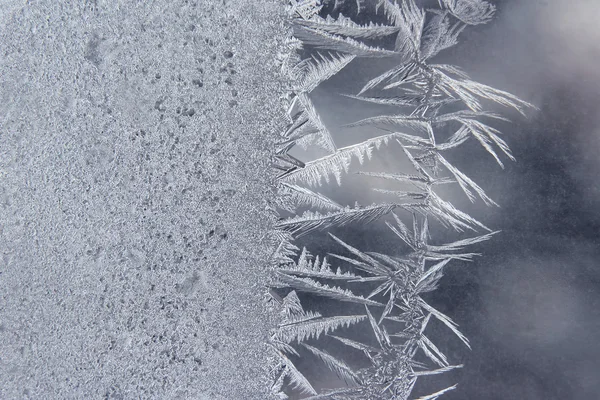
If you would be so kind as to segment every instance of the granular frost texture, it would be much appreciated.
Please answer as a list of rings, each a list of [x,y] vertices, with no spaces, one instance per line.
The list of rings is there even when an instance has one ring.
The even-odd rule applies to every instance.
[[[272,196],[269,162],[281,107],[277,54],[284,36],[282,5],[274,1],[237,0],[233,1],[124,1],[90,0],[74,2],[48,1],[2,1],[0,14],[0,399],[267,399],[269,389],[267,340],[272,321],[264,301],[264,279],[272,247],[265,238],[275,222],[265,200]]]

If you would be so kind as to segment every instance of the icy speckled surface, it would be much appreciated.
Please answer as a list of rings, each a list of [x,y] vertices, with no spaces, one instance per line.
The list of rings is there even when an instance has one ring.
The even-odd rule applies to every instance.
[[[42,398],[51,399],[137,398],[186,399],[265,399],[268,386],[266,340],[270,321],[264,306],[262,285],[271,248],[262,240],[273,222],[264,205],[270,194],[268,160],[274,138],[274,119],[280,111],[274,56],[283,34],[281,5],[274,0],[198,1],[3,1],[0,15],[0,399]]]

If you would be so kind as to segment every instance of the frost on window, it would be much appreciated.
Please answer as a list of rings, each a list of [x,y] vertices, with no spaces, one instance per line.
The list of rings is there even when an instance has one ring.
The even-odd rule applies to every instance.
[[[514,157],[496,125],[507,118],[499,112],[505,107],[524,115],[535,106],[505,91],[474,81],[461,67],[440,62],[438,55],[457,44],[464,29],[490,21],[496,7],[481,0],[442,0],[433,8],[415,0],[343,1],[290,1],[289,9],[291,26],[289,59],[295,62],[282,68],[289,82],[288,128],[282,133],[272,165],[278,169],[279,246],[273,258],[275,266],[271,295],[281,304],[281,322],[272,334],[270,344],[275,356],[273,393],[283,399],[436,399],[457,386],[438,387],[432,377],[460,368],[428,334],[431,324],[439,324],[468,348],[470,342],[453,319],[429,303],[426,295],[435,290],[448,265],[467,263],[478,256],[477,245],[492,239],[497,232],[452,203],[457,190],[469,201],[498,206],[481,185],[462,172],[456,157],[466,142],[475,142],[501,167]],[[318,92],[324,81],[339,79],[340,93],[350,107],[364,104],[373,115],[346,121],[336,126],[328,122],[318,104]],[[343,233],[372,223],[385,224],[396,243],[385,252],[367,250],[340,237]],[[374,201],[370,204],[342,201],[341,191],[357,177],[369,178],[367,185],[352,187]],[[426,379],[432,391],[419,397],[412,392],[418,380]],[[391,163],[379,162],[379,169],[373,169],[374,162],[387,156],[401,161]],[[349,131],[362,136],[362,141],[349,143]],[[322,250],[328,241],[327,254],[313,253],[312,246]]]

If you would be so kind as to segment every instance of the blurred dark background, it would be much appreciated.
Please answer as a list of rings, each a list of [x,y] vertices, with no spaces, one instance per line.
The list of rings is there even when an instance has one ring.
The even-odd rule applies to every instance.
[[[600,0],[503,0],[493,2],[498,10],[494,22],[464,30],[460,44],[438,56],[436,61],[461,66],[475,80],[512,93],[536,105],[540,110],[528,112],[528,118],[500,109],[513,123],[499,125],[517,160],[516,164],[507,159],[503,171],[473,139],[454,151],[453,160],[460,169],[482,186],[502,207],[491,209],[480,203],[470,204],[460,192],[448,191],[446,198],[487,225],[503,232],[476,249],[484,255],[469,264],[456,263],[449,267],[439,289],[428,297],[432,304],[453,318],[471,341],[472,351],[461,345],[452,333],[442,327],[433,326],[430,335],[454,364],[464,363],[462,370],[421,380],[414,393],[419,395],[433,392],[458,382],[458,388],[443,397],[447,399],[600,399],[600,191],[598,177],[600,170],[600,27]],[[356,93],[364,83],[393,64],[386,61],[356,60],[340,74],[318,88],[313,97],[325,123],[333,129],[338,146],[348,145],[379,133],[366,129],[343,129],[340,125],[381,112],[382,108],[342,97],[338,93]],[[395,239],[382,223],[361,227],[353,226],[333,232],[361,249],[394,253]],[[380,199],[364,187],[383,187],[384,182],[347,175],[341,187],[329,185],[322,191],[344,204],[369,204]],[[389,171],[406,169],[406,161],[399,161],[397,146],[380,151],[361,170]],[[312,241],[311,248],[314,254],[341,251],[331,239],[319,238]],[[431,232],[434,238],[441,241],[459,237],[438,227]],[[310,151],[300,156],[305,161],[320,154]]]

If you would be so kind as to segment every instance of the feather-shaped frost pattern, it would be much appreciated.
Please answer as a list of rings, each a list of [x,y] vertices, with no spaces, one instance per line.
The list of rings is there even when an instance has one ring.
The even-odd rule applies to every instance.
[[[301,60],[299,53],[302,48],[302,42],[290,34],[290,37],[286,38],[282,46],[284,48],[277,54],[276,61],[279,66],[281,74],[285,77],[293,77],[293,72],[295,67]]]
[[[323,134],[324,132],[312,127],[311,127],[297,131],[295,135],[289,140],[303,149],[303,150],[307,150],[311,146],[315,145],[319,147],[323,148],[329,151],[333,151],[332,142],[323,140]],[[303,166],[299,166],[299,168],[303,168]]]
[[[491,20],[495,12],[495,6],[484,0],[439,0],[440,5],[448,9],[453,16],[462,22],[468,25],[474,25],[485,24]]]
[[[471,246],[475,244],[480,243],[484,241],[490,240],[492,236],[498,233],[498,231],[492,232],[479,236],[460,240],[448,244],[440,245],[427,245],[427,249],[434,252],[444,252],[461,251],[467,246]]]
[[[482,110],[485,104],[492,103],[515,109],[522,114],[533,105],[509,93],[472,81],[465,72],[456,66],[429,62],[432,58],[456,44],[464,27],[488,22],[496,8],[484,0],[439,0],[440,10],[425,9],[422,0],[378,0],[370,4],[361,0],[290,0],[294,20],[290,27],[295,40],[289,47],[296,56],[311,54],[303,61],[297,61],[287,71],[291,86],[286,127],[277,146],[273,166],[283,171],[277,178],[279,200],[270,202],[272,211],[285,209],[296,215],[278,221],[274,226],[280,240],[273,259],[276,265],[270,291],[271,297],[281,304],[280,324],[272,331],[271,344],[280,360],[273,390],[281,398],[304,393],[303,399],[358,400],[408,398],[418,378],[446,373],[462,366],[450,364],[447,357],[425,333],[430,320],[438,319],[468,347],[469,342],[452,319],[427,303],[421,296],[436,289],[449,263],[454,260],[470,261],[479,254],[470,251],[471,247],[489,239],[496,233],[440,196],[439,185],[457,184],[471,201],[481,198],[486,205],[497,205],[480,186],[446,159],[446,154],[454,151],[468,140],[476,140],[502,167],[505,156],[514,161],[507,143],[489,120],[505,120],[500,115]],[[320,84],[336,75],[357,57],[393,57],[397,64],[364,83],[358,94],[345,96],[354,100],[387,106],[395,109],[346,125],[350,127],[374,125],[388,134],[338,149],[309,96]],[[334,178],[339,186],[356,157],[361,164],[391,138],[397,142],[414,170],[395,172],[356,172],[363,175],[389,180],[402,187],[375,190],[395,197],[395,202],[350,207],[341,205],[313,188]],[[398,253],[388,254],[359,250],[329,232],[329,236],[344,249],[345,254],[327,254],[343,265],[333,268],[326,257],[312,256],[305,247],[301,252],[291,243],[294,239],[333,227],[368,223],[388,215],[394,218],[384,221],[398,239]],[[326,366],[346,382],[346,387],[327,389],[317,392],[286,355],[313,360],[311,352],[322,370]],[[485,234],[441,243],[433,241],[432,220],[457,232],[484,230]],[[295,145],[305,149],[314,144],[331,153],[306,163],[290,154]],[[349,10],[360,12],[374,5],[376,13],[381,9],[388,20],[377,25],[367,18],[349,18],[340,13]],[[343,349],[363,354],[370,364],[356,372],[345,361]],[[298,294],[311,299],[322,297],[346,306],[320,309],[313,301],[305,311]],[[369,320],[371,340],[352,333]],[[433,400],[454,389],[456,385],[422,397],[418,400]],[[323,350],[317,343],[338,345]],[[355,311],[358,304],[366,308],[365,314]],[[411,225],[403,223],[404,216],[412,217]],[[299,215],[299,206],[311,210]]]
[[[458,37],[464,28],[464,25],[457,23],[451,25],[445,12],[436,14],[424,28],[420,51],[422,59],[426,60],[435,56],[440,52],[457,44],[458,42]]]
[[[379,260],[380,262],[385,263],[390,266],[392,270],[396,272],[401,271],[405,272],[409,270],[408,264],[401,258],[395,257],[380,253],[376,252],[367,252],[368,255],[374,258]]]
[[[391,348],[391,342],[389,336],[385,332],[379,325],[369,310],[367,305],[365,305],[366,312],[370,323],[378,343],[383,350]]]
[[[461,78],[466,80],[470,79],[469,75],[461,68],[459,66],[447,64],[440,64],[437,63],[433,64],[429,64],[429,67],[433,69],[433,70],[444,71],[451,74],[456,75]]]
[[[368,267],[364,271],[374,274],[382,274],[386,275],[392,272],[389,267],[387,267],[381,263],[371,256],[357,249],[341,240],[331,233],[328,235],[333,238],[337,243],[341,245],[354,255],[364,261]]]
[[[443,269],[446,264],[452,260],[451,258],[446,258],[448,259],[444,259],[433,266],[429,269],[420,277],[415,286],[415,291],[418,293],[422,293],[431,291],[435,289],[439,280],[440,280],[443,274]]]
[[[308,116],[304,110],[300,110],[293,116],[295,117],[290,117],[291,121],[286,130],[281,136],[284,138],[290,138],[294,132],[309,122]],[[293,101],[294,107],[298,101],[297,96],[295,96]]]
[[[297,316],[304,318],[307,315],[303,308],[297,295],[296,291],[292,291],[283,299],[282,306],[282,312],[284,316],[284,321],[294,321]]]
[[[283,363],[279,362],[278,367],[280,371],[275,379],[273,384],[271,387],[271,394],[275,395],[277,399],[284,400],[290,399],[283,390],[287,373],[285,367],[282,368],[282,364]]]
[[[318,134],[318,140],[315,141],[318,145],[331,152],[335,152],[336,147],[331,134],[327,128],[322,121],[311,100],[308,95],[304,93],[300,93],[298,96],[299,101],[306,113],[312,126],[317,130]]]
[[[360,95],[367,91],[376,87],[385,81],[389,81],[396,78],[396,82],[402,82],[414,73],[418,66],[413,62],[402,62],[397,66],[389,70],[370,80],[360,91],[357,95]]]
[[[453,385],[453,386],[448,387],[437,392],[433,393],[429,395],[422,396],[415,400],[435,400],[437,399],[444,394],[451,391],[456,389],[457,385]]]
[[[382,190],[377,190],[381,192],[409,197],[415,200],[422,200],[424,197],[424,202],[418,203],[402,204],[399,207],[409,211],[418,213],[424,216],[431,216],[440,222],[443,226],[452,228],[458,232],[462,232],[465,230],[470,230],[474,231],[480,228],[488,231],[492,231],[488,227],[469,215],[455,208],[452,204],[441,199],[433,190],[429,190],[426,194],[422,194],[416,193],[411,196],[407,195],[406,192],[402,192]]]
[[[417,282],[417,288],[424,282],[426,282],[432,275],[437,274],[437,273],[442,271],[442,270],[448,263],[452,259],[444,259],[430,268],[421,276]]]
[[[314,388],[305,376],[300,372],[289,358],[284,354],[280,351],[276,351],[276,354],[280,357],[281,361],[285,366],[286,376],[290,379],[292,388],[299,390],[303,393],[315,395],[318,394]]]
[[[349,281],[360,280],[361,277],[350,272],[343,272],[339,267],[334,271],[327,261],[326,257],[324,257],[322,262],[319,266],[319,259],[318,256],[313,263],[308,262],[303,264],[291,265],[279,269],[280,272],[290,275],[320,279]]]
[[[344,209],[341,205],[329,198],[321,194],[300,186],[289,183],[281,182],[282,189],[288,192],[298,205],[318,208],[324,210],[334,211]]]
[[[373,172],[368,172],[360,171],[357,174],[374,177],[385,179],[394,180],[402,182],[407,182],[428,184],[428,178],[417,175],[398,173]]]
[[[334,299],[345,302],[364,304],[375,306],[383,306],[383,304],[370,300],[358,295],[356,295],[349,290],[320,283],[318,281],[308,278],[301,278],[284,274],[278,271],[277,274],[277,278],[291,287],[303,292],[312,293],[317,295]]]
[[[432,191],[429,196],[431,200],[427,209],[429,216],[430,214],[443,224],[448,225],[457,231],[461,232],[465,229],[472,230],[479,228],[489,231],[492,231],[488,227],[469,215],[457,209],[450,203],[444,200]]]
[[[306,163],[304,168],[296,169],[287,173],[282,174],[279,178],[287,182],[304,182],[312,186],[322,185],[322,180],[329,183],[331,175],[334,175],[338,184],[341,185],[341,180],[342,172],[348,172],[352,159],[356,156],[361,166],[366,158],[370,159],[374,149],[379,149],[382,144],[387,144],[394,135],[390,134],[372,138],[360,143],[342,148],[340,148],[334,153]]]
[[[281,231],[283,232],[281,233],[284,237],[280,239],[279,244],[271,258],[271,263],[278,265],[284,265],[290,263],[294,263],[293,257],[295,257],[299,248],[292,243],[293,239],[293,235],[288,232]]]
[[[396,39],[395,50],[401,54],[409,55],[417,59],[421,59],[420,52],[423,30],[425,23],[425,12],[417,6],[414,0],[403,0],[399,6],[397,3],[392,4],[385,2],[395,25],[401,28]]]
[[[343,53],[354,55],[358,57],[392,57],[397,55],[397,52],[378,47],[367,45],[352,38],[333,34],[317,29],[301,26],[298,26],[296,36],[306,45],[314,46],[317,49],[322,49],[331,50]]]
[[[325,364],[330,369],[336,373],[337,375],[348,383],[356,384],[360,383],[360,379],[356,373],[345,363],[325,351],[316,348],[305,343],[301,344],[306,348],[312,353],[321,359]]]
[[[425,96],[419,95],[407,95],[383,97],[369,97],[357,95],[342,94],[346,97],[370,103],[402,107],[418,106],[422,104],[425,99]],[[455,99],[430,99],[428,104],[439,105],[445,105],[450,104],[456,101]]]
[[[452,330],[459,339],[470,349],[469,341],[458,329],[458,325],[447,316],[434,308],[421,299],[419,299],[421,307],[430,313],[451,330]]]
[[[380,353],[382,349],[378,349],[374,347],[354,340],[333,335],[329,334],[328,336],[333,338],[348,346],[357,350],[360,350],[366,353]]]
[[[443,368],[447,366],[448,362],[447,358],[437,347],[433,342],[424,335],[421,335],[418,341],[418,345],[426,356],[436,364]]]
[[[377,266],[356,260],[352,258],[339,255],[335,254],[329,254],[333,257],[338,259],[342,261],[346,261],[354,267],[364,272],[375,275],[376,276],[370,277],[358,277],[351,282],[363,282],[378,281],[382,280],[387,281],[387,276],[381,274],[380,270]]]
[[[296,90],[299,92],[309,93],[315,89],[318,85],[335,75],[353,60],[357,56],[350,54],[345,54],[334,52],[329,52],[328,55],[318,53],[310,58],[303,61],[298,67],[301,75]]]
[[[458,121],[463,124],[466,128],[481,144],[486,150],[486,151],[492,155],[500,166],[505,167],[491,145],[494,144],[500,148],[500,150],[512,160],[515,161],[515,159],[511,152],[509,147],[503,139],[499,137],[499,131],[479,121],[473,119],[459,118]]]
[[[482,107],[478,97],[484,99],[490,100],[503,106],[513,108],[525,116],[525,109],[530,108],[535,109],[534,105],[518,98],[518,97],[507,92],[493,88],[487,85],[463,78],[459,79],[452,78],[442,72],[441,68],[433,66],[435,72],[439,79],[439,85],[448,92],[452,93],[461,98],[467,106],[473,111],[481,111]]]
[[[423,376],[436,375],[444,373],[455,369],[459,369],[463,367],[463,365],[452,365],[446,367],[437,369],[435,370],[421,371],[413,372],[414,377],[415,376]]]
[[[408,228],[394,212],[393,214],[396,224],[394,227],[390,222],[386,221],[386,225],[405,243],[415,251],[417,247],[417,244],[414,239],[414,235],[409,232]]]
[[[329,15],[327,18],[316,18],[309,20],[297,21],[297,24],[310,28],[341,36],[346,36],[358,39],[373,39],[393,34],[399,31],[399,27],[370,23],[365,25],[361,25],[356,23],[350,19],[341,14],[336,20]]]
[[[472,190],[476,192],[487,205],[492,205],[499,206],[490,197],[485,194],[484,190],[468,177],[451,164],[443,157],[438,153],[436,158],[453,174],[463,191],[472,202],[475,202],[475,197],[471,191]]]
[[[280,325],[275,334],[274,338],[285,343],[291,343],[294,341],[303,342],[309,339],[318,339],[321,335],[329,333],[340,328],[348,327],[365,319],[365,315],[350,315],[346,316],[318,317],[309,320]]]
[[[270,343],[278,350],[284,353],[292,354],[299,357],[300,356],[299,354],[294,347],[289,344],[289,343],[276,340],[272,338]]]
[[[322,317],[321,313],[310,311],[304,311],[300,314],[293,314],[284,319],[284,325],[295,324],[299,324],[318,319]]]
[[[300,216],[285,219],[276,225],[276,229],[284,229],[289,231],[297,237],[303,236],[315,230],[322,229],[326,229],[335,226],[344,226],[351,223],[362,223],[366,224],[371,222],[390,212],[398,206],[395,204],[374,204],[370,206],[352,208],[348,207],[339,211],[332,212],[325,214],[317,212],[306,211]]]
[[[425,119],[420,117],[404,115],[398,114],[400,115],[385,115],[366,118],[344,126],[347,127],[356,127],[360,126],[381,124],[384,125],[398,125],[423,132],[427,132],[430,123]]]
[[[382,7],[384,15],[387,17],[391,24],[400,28],[399,32],[396,39],[395,50],[399,53],[409,57],[418,57],[419,50],[421,46],[421,38],[425,21],[425,12],[417,6],[414,0],[402,0],[400,6],[397,1],[382,0],[377,4],[377,8]]]

